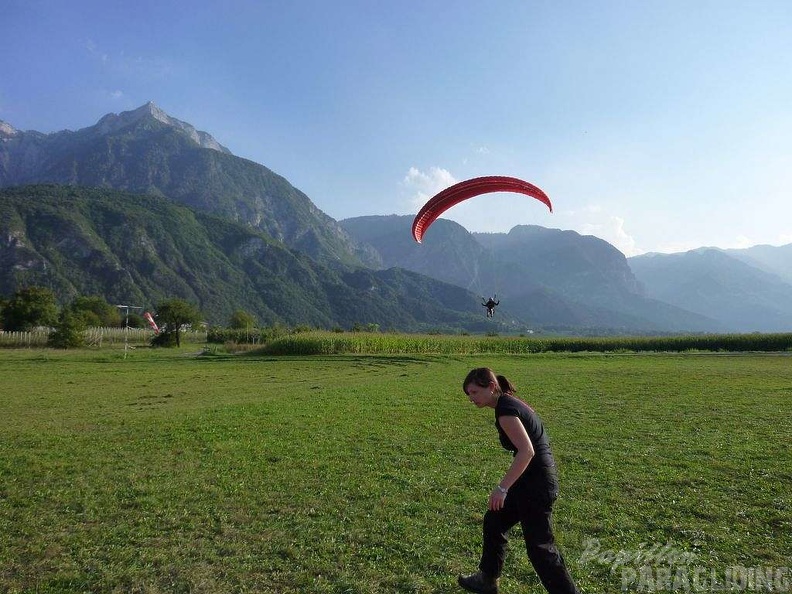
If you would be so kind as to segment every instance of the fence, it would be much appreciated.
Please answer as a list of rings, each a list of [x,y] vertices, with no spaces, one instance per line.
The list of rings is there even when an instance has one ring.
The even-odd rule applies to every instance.
[[[127,344],[133,346],[139,346],[148,345],[154,334],[152,329],[132,328],[92,327],[84,331],[86,345],[90,347],[109,347]],[[46,347],[51,330],[47,328],[39,328],[34,330],[25,332],[13,332],[0,330],[0,348],[41,348]],[[182,331],[181,338],[182,343],[206,343],[206,331]]]
[[[0,347],[18,348],[23,347],[29,348],[46,346],[49,332],[41,331],[19,332],[0,331]]]

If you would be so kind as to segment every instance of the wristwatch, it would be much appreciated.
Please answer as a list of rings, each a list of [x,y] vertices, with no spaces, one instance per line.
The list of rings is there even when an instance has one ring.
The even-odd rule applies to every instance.
[[[496,485],[496,489],[505,495],[508,493],[508,489],[504,488],[500,485]]]

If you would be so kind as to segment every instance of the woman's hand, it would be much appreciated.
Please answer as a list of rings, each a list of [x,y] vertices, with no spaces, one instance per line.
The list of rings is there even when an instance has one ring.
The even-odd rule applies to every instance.
[[[498,511],[503,508],[507,494],[507,490],[503,489],[499,486],[496,486],[492,491],[489,497],[488,508],[492,511]]]

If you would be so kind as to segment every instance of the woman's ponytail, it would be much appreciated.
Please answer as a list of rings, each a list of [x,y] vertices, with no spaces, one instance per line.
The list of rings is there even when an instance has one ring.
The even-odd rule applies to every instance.
[[[516,392],[516,388],[505,376],[501,375],[496,376],[497,383],[500,389],[503,394],[514,395]]]

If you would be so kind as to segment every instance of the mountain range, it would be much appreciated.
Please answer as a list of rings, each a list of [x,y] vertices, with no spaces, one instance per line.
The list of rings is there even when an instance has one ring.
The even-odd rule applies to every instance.
[[[341,224],[355,237],[374,246],[380,254],[385,266],[398,266],[469,289],[483,299],[496,294],[501,302],[502,315],[525,320],[549,330],[595,333],[626,332],[648,332],[715,331],[723,329],[717,321],[648,297],[633,274],[624,255],[605,241],[592,236],[582,236],[573,231],[563,231],[534,226],[516,226],[508,233],[470,233],[457,223],[441,219],[435,222],[422,245],[413,242],[410,233],[412,216],[368,216],[342,220]]]
[[[792,247],[757,246],[748,250],[701,249],[681,254],[628,257],[600,238],[534,226],[517,226],[508,233],[475,234],[448,220],[437,220],[420,246],[410,239],[411,216],[368,216],[335,222],[285,179],[264,166],[236,156],[209,135],[149,104],[132,111],[106,115],[90,128],[46,134],[19,130],[0,120],[0,254],[0,297],[32,283],[50,286],[64,303],[77,294],[101,294],[111,301],[155,304],[159,299],[176,296],[196,301],[212,323],[223,323],[233,309],[251,310],[262,322],[325,327],[373,324],[398,330],[549,331],[580,333],[627,333],[769,331],[792,331]],[[492,321],[484,317],[481,299],[495,294],[501,302]]]
[[[730,332],[775,332],[792,330],[792,281],[789,274],[789,263],[792,259],[792,244],[780,247],[758,246],[744,250],[722,250],[714,248],[701,248],[678,254],[648,254],[630,259],[630,266],[650,296],[681,308],[720,320]]]
[[[210,323],[223,325],[237,308],[254,313],[260,323],[270,325],[279,323],[328,328],[375,324],[385,329],[447,331],[479,325],[478,303],[466,290],[402,269],[376,270],[363,267],[344,269],[327,266],[252,227],[185,207],[163,198],[114,190],[53,185],[37,185],[0,189],[0,293],[9,296],[19,287],[33,285],[49,287],[65,303],[79,295],[101,295],[111,303],[135,304],[150,308],[163,299],[179,297],[200,305]]]

